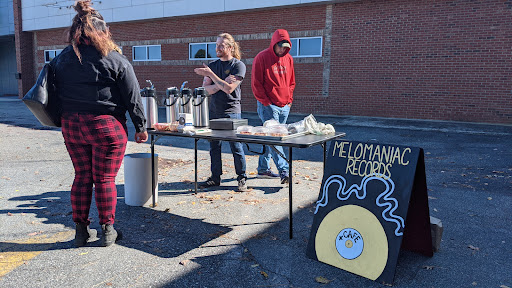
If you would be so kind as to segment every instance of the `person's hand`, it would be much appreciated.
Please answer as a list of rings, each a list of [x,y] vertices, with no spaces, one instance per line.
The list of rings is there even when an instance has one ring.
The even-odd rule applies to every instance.
[[[213,72],[207,65],[203,63],[203,67],[201,68],[195,68],[194,71],[197,74],[201,76],[209,76],[214,73]]]
[[[148,135],[146,131],[142,132],[135,133],[135,139],[136,143],[142,143],[147,141],[148,137]]]
[[[226,83],[231,84],[235,82],[236,80],[237,82],[237,77],[233,75],[229,75],[225,80],[225,82],[228,82]]]
[[[287,106],[291,107],[292,105],[292,103],[288,103]]]

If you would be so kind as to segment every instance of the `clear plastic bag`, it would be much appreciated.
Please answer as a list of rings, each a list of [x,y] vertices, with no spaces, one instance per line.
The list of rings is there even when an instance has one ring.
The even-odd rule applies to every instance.
[[[281,124],[277,121],[278,120],[272,119],[265,121],[263,125],[263,127],[269,127]]]
[[[331,124],[327,124],[327,125],[321,122],[318,122],[312,114],[310,114],[310,115],[304,118],[305,127],[308,132],[312,134],[319,135],[327,135],[336,133],[334,128]]]
[[[288,124],[287,127],[288,130],[290,134],[301,133],[306,131],[305,123],[304,120],[300,120],[300,121]]]

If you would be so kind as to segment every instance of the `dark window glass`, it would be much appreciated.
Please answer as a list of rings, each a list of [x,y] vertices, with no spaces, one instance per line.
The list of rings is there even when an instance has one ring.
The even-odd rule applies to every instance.
[[[321,42],[321,38],[303,38],[305,39],[300,39],[299,48],[299,55],[302,56],[316,56],[321,55],[321,46],[322,46]]]
[[[148,59],[151,60],[161,60],[161,46],[159,45],[155,46],[148,46]]]
[[[192,44],[188,47],[190,47],[190,53],[189,57],[192,59],[197,59],[197,58],[201,59],[202,58],[206,58],[206,44]]]
[[[140,61],[148,60],[147,59],[146,50],[147,50],[146,46],[138,46],[133,48],[133,60]]]
[[[208,46],[208,51],[207,58],[217,58],[216,53],[216,44],[214,43],[206,45]]]
[[[293,57],[297,56],[298,46],[298,40],[296,39],[290,39],[291,44],[291,48],[289,52],[289,54]]]

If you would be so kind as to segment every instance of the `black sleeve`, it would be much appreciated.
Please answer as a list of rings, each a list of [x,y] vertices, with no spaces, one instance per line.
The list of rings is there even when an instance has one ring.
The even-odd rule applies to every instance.
[[[127,63],[124,67],[125,68],[119,75],[117,82],[119,88],[121,93],[121,98],[123,102],[129,113],[131,119],[134,124],[137,133],[146,131],[146,120],[144,115],[142,101],[140,93],[140,87],[137,79],[135,73],[131,64]]]
[[[246,70],[246,66],[243,62],[239,61],[237,61],[231,74],[235,76],[241,77],[243,79],[245,78]]]

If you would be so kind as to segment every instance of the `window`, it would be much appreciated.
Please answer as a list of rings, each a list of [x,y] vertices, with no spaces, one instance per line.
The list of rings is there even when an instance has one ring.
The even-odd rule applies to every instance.
[[[133,60],[134,61],[161,61],[161,45],[145,45],[143,46],[133,46],[132,50]]]
[[[56,50],[44,50],[44,55],[45,63],[48,63],[52,61],[55,57],[61,53],[62,49],[58,49]]]
[[[209,42],[207,43],[190,43],[189,46],[189,60],[206,59],[218,59],[216,56],[216,43],[214,42]]]
[[[292,47],[289,53],[293,57],[322,57],[322,37],[305,37],[303,38],[291,38]]]

